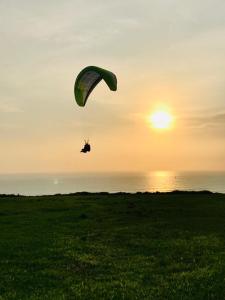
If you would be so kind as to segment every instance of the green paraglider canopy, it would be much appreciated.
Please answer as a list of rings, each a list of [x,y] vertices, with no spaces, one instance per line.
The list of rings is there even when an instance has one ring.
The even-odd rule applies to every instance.
[[[103,79],[106,83],[110,89],[110,90],[115,91],[117,90],[117,79],[114,73],[111,72],[107,70],[94,66],[89,66],[85,68],[78,74],[78,75],[76,79],[74,87],[74,91],[75,99],[78,105],[83,107],[86,103],[89,96],[98,83]]]

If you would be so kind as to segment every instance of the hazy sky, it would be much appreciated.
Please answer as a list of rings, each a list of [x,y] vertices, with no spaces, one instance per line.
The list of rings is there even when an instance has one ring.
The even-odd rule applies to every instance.
[[[0,0],[0,37],[1,41],[0,54],[0,132],[1,142],[0,173],[13,172],[140,171],[163,170],[225,170],[225,0],[219,0],[153,0],[81,0],[66,1]],[[74,80],[81,69],[89,65],[96,65],[113,71],[118,76],[118,93],[110,92],[103,81],[93,92],[86,107],[81,109],[75,103],[73,93]],[[161,132],[151,129],[146,119],[149,114],[162,105],[168,108],[175,118],[173,129]],[[90,137],[93,150],[89,155],[79,154],[84,138]]]

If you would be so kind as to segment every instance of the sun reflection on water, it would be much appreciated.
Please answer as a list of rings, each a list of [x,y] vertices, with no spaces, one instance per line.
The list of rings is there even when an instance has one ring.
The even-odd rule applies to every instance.
[[[159,191],[163,192],[172,191],[176,189],[176,173],[172,171],[155,171],[153,172],[149,172],[147,178],[148,176],[148,190],[155,191],[153,192]]]

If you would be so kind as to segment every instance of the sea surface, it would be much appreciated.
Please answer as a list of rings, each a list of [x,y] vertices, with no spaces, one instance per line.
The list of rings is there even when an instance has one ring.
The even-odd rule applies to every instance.
[[[85,191],[88,192],[147,192],[164,192],[176,190],[198,191],[203,190],[209,190],[213,192],[218,192],[225,193],[225,172],[179,172],[157,171],[158,172],[140,173],[86,173],[64,174],[14,174],[0,175],[0,194],[11,194],[34,195],[38,195],[64,193],[72,193]]]

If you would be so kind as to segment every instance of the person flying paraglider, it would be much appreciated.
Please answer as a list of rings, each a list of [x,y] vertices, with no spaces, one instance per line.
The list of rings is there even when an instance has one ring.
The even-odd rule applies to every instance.
[[[74,94],[77,105],[81,107],[85,107],[88,98],[91,93],[95,88],[101,80],[104,80],[110,90],[115,91],[117,90],[117,79],[115,74],[107,70],[100,68],[96,66],[89,66],[80,71],[75,81],[74,88]],[[85,144],[83,148],[82,148],[80,152],[85,153],[89,152],[91,151],[91,147],[88,140],[87,142],[85,139]]]
[[[89,140],[86,141],[85,139],[85,144],[83,148],[82,148],[80,152],[85,153],[90,152],[91,151],[91,147],[89,143]]]

